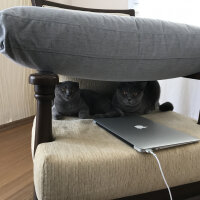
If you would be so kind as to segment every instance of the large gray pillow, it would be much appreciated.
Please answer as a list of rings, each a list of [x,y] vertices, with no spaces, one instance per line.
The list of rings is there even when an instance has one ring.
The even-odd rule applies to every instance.
[[[0,40],[1,52],[22,65],[42,71],[50,71],[56,73],[90,79],[118,81],[143,80],[151,80],[169,78],[188,75],[194,73],[200,72],[200,28],[183,24],[178,24],[165,21],[141,18],[116,16],[86,12],[59,9],[32,7],[14,7],[0,12]]]

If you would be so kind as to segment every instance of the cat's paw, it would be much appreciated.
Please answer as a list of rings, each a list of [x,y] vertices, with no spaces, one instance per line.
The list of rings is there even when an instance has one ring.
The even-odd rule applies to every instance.
[[[55,120],[59,120],[63,119],[63,116],[61,115],[53,115],[52,119],[53,118]]]
[[[91,116],[88,114],[83,113],[79,113],[78,117],[81,119],[91,119]]]

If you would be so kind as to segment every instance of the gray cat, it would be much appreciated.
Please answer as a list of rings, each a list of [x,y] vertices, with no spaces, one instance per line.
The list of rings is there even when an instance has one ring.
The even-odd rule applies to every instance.
[[[95,115],[96,118],[107,117],[117,117],[132,114],[132,113],[142,115],[142,114],[146,114],[157,109],[161,111],[166,111],[173,110],[173,105],[169,102],[167,102],[161,105],[159,105],[160,92],[160,87],[158,81],[139,81],[135,82],[122,82],[116,90],[112,99],[112,109],[105,114],[99,115]]]
[[[55,95],[54,104],[52,108],[52,117],[57,120],[61,119],[65,116],[77,116],[82,119],[89,118],[90,118],[89,112],[89,108],[85,102],[80,96],[79,84],[75,82],[67,81],[58,84],[55,89]]]
[[[55,96],[54,105],[52,109],[52,114],[53,118],[58,120],[63,118],[65,116],[77,116],[82,119],[91,118],[96,114],[103,114],[111,110],[111,101],[109,98],[97,93],[97,92],[90,90],[83,89],[79,89],[79,84],[76,82],[67,81],[58,84],[55,89]]]

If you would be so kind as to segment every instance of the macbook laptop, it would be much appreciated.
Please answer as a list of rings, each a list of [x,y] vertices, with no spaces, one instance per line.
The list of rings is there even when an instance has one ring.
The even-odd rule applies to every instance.
[[[114,118],[103,118],[95,119],[95,121],[98,125],[133,147],[136,150],[140,152],[145,152],[150,149],[153,150],[157,150],[177,146],[191,143],[198,142],[200,139],[187,134],[165,126],[140,116],[136,115],[129,116]]]

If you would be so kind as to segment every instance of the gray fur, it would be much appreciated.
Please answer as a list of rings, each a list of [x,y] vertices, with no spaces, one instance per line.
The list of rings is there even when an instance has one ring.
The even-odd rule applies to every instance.
[[[67,81],[65,82],[63,82],[57,85],[55,89],[55,94],[54,105],[52,108],[52,113],[53,119],[57,119],[57,120],[61,119],[65,116],[77,116],[82,119],[89,118],[90,118],[89,112],[89,108],[85,102],[81,97],[78,83]]]
[[[114,94],[112,100],[112,109],[106,113],[104,114],[99,115],[95,115],[96,118],[109,117],[117,117],[132,114],[132,113],[141,115],[149,113],[155,110],[159,109],[162,111],[164,111],[173,110],[173,106],[172,104],[168,102],[159,106],[160,90],[160,86],[158,82],[159,81],[143,81],[139,82],[122,82],[117,89]],[[164,108],[161,110],[160,107]]]
[[[140,114],[140,115],[149,113],[150,112],[154,110],[158,107],[158,103],[160,95],[160,87],[157,81],[150,81],[146,82],[143,81],[139,82],[131,82],[121,83],[120,85],[117,89],[113,97],[112,104],[115,109],[119,112],[121,116],[126,115],[130,113]]]
[[[117,117],[131,114],[132,113],[141,115],[146,114],[159,108],[162,112],[163,111],[173,110],[173,105],[168,102],[159,106],[160,88],[158,81],[152,81],[130,82],[124,82],[120,83],[113,96],[112,99],[101,95],[94,91],[89,90],[79,89],[78,83],[69,81],[66,81],[56,86],[55,92],[55,96],[54,105],[52,108],[52,114],[54,119],[61,119],[65,116],[77,116],[82,119],[87,118]]]

